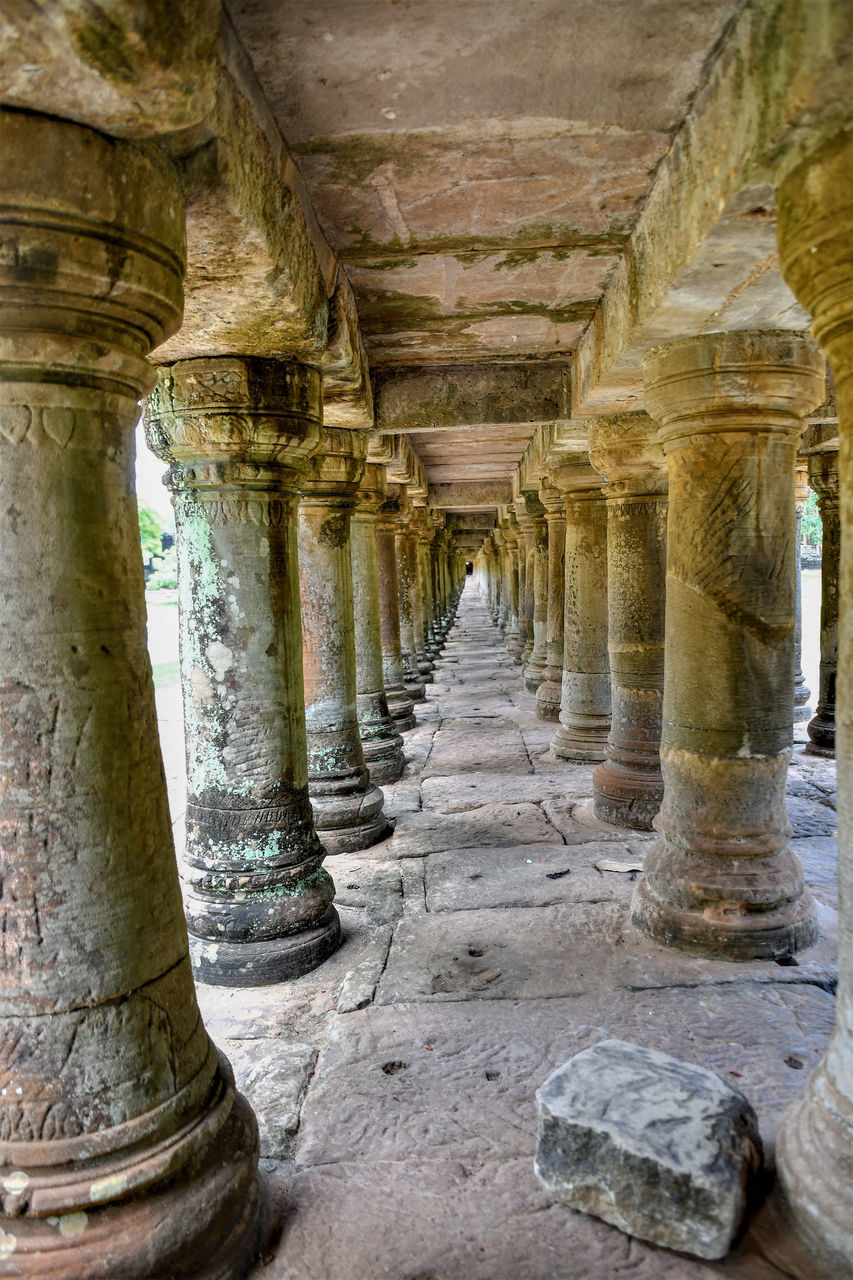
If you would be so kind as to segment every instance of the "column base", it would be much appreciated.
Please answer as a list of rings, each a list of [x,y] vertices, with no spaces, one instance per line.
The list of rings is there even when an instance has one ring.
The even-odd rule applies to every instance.
[[[543,675],[543,679],[539,684],[536,691],[536,714],[538,718],[549,721],[559,721],[562,698],[562,684],[550,679]]]
[[[594,815],[601,820],[615,825],[646,831],[653,830],[653,820],[660,808],[664,788],[660,768],[631,766],[608,757],[593,773]]]
[[[299,977],[318,967],[336,950],[341,941],[341,928],[337,911],[330,906],[317,924],[298,933],[256,942],[230,942],[189,936],[190,953],[195,980],[201,983],[240,987],[266,985]]]
[[[234,1093],[229,1118],[205,1150],[161,1186],[154,1185],[131,1199],[47,1219],[2,1216],[5,1274],[36,1280],[158,1280],[242,1280],[257,1256],[262,1227],[262,1200],[257,1175],[257,1123],[243,1096]]]
[[[645,859],[645,872],[634,893],[631,906],[631,922],[658,944],[707,958],[739,961],[784,958],[816,944],[819,934],[816,907],[810,895],[802,887],[801,867],[790,849],[769,858],[720,859],[716,865],[710,860],[671,847],[664,837],[653,845]],[[659,889],[664,888],[668,895],[664,899]]]
[[[317,834],[328,855],[352,852],[369,847],[382,838],[389,831],[389,825],[383,811],[384,798],[380,789],[369,782],[364,789],[351,791],[347,794],[329,794],[313,795],[310,781],[309,787]]]
[[[371,740],[362,740],[363,751],[371,782],[378,785],[395,783],[401,777],[405,763],[402,752],[403,740],[396,730],[392,730],[386,738]],[[395,723],[388,718],[391,725]]]
[[[527,693],[536,694],[545,677],[545,664],[532,659],[524,666],[523,673],[524,686]]]
[[[431,681],[434,667],[434,664],[425,657],[417,659],[417,668],[420,675],[428,679]]]
[[[776,1153],[777,1181],[752,1231],[763,1253],[798,1280],[813,1280],[818,1277],[846,1280],[853,1278],[853,1225],[850,1213],[850,1153],[853,1148],[853,1121],[850,1098],[836,1087],[832,1078],[834,1046],[810,1078],[803,1095],[784,1115],[777,1142]]]
[[[386,691],[388,710],[397,731],[401,733],[415,727],[416,719],[414,712],[414,703],[402,687],[400,690]]]
[[[407,696],[415,702],[425,700],[425,682],[413,680],[404,681],[404,686]]]
[[[558,758],[575,761],[592,762],[604,761],[606,757],[609,727],[609,721],[597,727],[568,727],[561,723],[550,743],[550,752]]]
[[[836,728],[834,719],[818,713],[808,724],[807,731],[810,741],[805,748],[806,755],[828,758],[835,758],[835,736]]]

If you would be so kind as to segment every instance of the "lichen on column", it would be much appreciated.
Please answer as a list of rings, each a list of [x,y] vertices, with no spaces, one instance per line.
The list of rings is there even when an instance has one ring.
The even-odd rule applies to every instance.
[[[306,463],[320,442],[320,377],[305,366],[270,359],[224,356],[190,359],[162,368],[146,410],[146,434],[151,449],[171,466],[165,479],[173,494],[176,515],[179,580],[180,652],[187,762],[186,848],[182,866],[193,965],[201,981],[252,986],[298,976],[320,964],[339,945],[340,933],[331,878],[322,866],[323,850],[316,833],[308,791],[296,529],[298,488]]]
[[[366,442],[364,434],[346,429],[323,429],[319,451],[314,454],[302,479],[298,521],[298,547],[302,629],[308,776],[308,786],[317,832],[328,854],[366,849],[388,831],[381,791],[370,782],[359,733],[356,709],[356,668],[350,535],[351,514],[365,464]]]
[[[257,1245],[257,1127],[202,1024],[193,987],[158,736],[151,668],[146,649],[143,579],[134,488],[134,432],[141,397],[154,381],[145,355],[180,325],[184,245],[183,208],[177,177],[162,156],[67,122],[0,109],[0,162],[3,172],[0,373],[0,574],[4,604],[0,624],[0,715],[3,743],[0,785],[3,962],[0,1001],[0,1256],[3,1273],[37,1280],[195,1276],[201,1269],[225,1278],[242,1274]]]

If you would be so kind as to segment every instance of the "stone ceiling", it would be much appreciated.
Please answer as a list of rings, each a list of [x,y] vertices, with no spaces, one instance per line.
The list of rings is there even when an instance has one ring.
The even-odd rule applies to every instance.
[[[567,360],[595,313],[615,261],[621,255],[653,176],[738,2],[723,0],[474,0],[229,0],[229,12],[308,191],[323,230],[352,284],[371,369],[430,364]],[[411,439],[431,482],[512,475],[532,431],[466,426],[463,433],[421,431]]]

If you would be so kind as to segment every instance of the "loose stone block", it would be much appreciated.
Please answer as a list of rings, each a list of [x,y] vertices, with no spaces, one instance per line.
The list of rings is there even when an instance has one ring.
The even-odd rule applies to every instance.
[[[612,1038],[580,1053],[553,1072],[537,1092],[539,1135],[534,1168],[538,1178],[559,1200],[598,1217],[641,1239],[710,1259],[725,1257],[744,1213],[749,1178],[762,1166],[762,1148],[754,1110],[742,1094],[712,1071],[647,1048]]]

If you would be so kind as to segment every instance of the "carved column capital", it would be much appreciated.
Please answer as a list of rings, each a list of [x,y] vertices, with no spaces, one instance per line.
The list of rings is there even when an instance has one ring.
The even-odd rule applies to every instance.
[[[602,490],[606,498],[653,495],[665,493],[667,486],[666,462],[664,452],[659,440],[657,423],[644,411],[590,419],[588,425],[590,462],[605,481]]]
[[[305,471],[300,479],[300,489],[303,497],[319,502],[328,499],[336,504],[349,498],[354,502],[357,491],[363,477],[366,463],[366,434],[347,429],[322,427],[317,451],[309,458]]]

